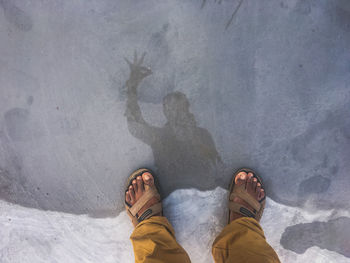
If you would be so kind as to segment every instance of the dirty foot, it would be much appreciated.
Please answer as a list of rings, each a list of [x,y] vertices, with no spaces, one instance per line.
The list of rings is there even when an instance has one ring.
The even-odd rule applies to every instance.
[[[130,204],[132,207],[136,202],[136,201],[140,199],[144,192],[150,187],[154,185],[154,179],[150,172],[144,172],[143,174],[137,177],[132,181],[132,185],[130,185],[125,197],[126,202]],[[140,215],[142,215],[142,213],[153,205],[158,203],[161,200],[157,199],[159,198],[153,197],[142,207],[138,213]],[[161,212],[155,215],[160,217]]]
[[[249,194],[258,201],[262,200],[264,198],[265,194],[264,189],[261,188],[261,184],[257,182],[257,178],[253,178],[253,174],[251,173],[250,173],[241,172],[236,175],[235,180],[235,184],[240,185],[245,184],[245,187],[248,193]],[[240,198],[236,196],[233,200],[233,201],[242,205],[250,210],[254,210],[249,204]],[[230,211],[230,216],[229,220],[230,222],[234,220],[239,218],[244,217],[244,216],[238,213]]]

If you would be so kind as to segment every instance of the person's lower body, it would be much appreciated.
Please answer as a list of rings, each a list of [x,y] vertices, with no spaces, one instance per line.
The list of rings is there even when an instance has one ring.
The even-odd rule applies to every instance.
[[[177,263],[185,263],[190,262],[189,257],[185,251],[177,242],[175,238],[175,234],[173,228],[166,218],[162,216],[153,216],[137,225],[130,238],[133,244],[135,259],[135,263],[154,263],[158,262]]]
[[[237,171],[234,175],[230,186],[229,203],[229,211],[228,224],[216,238],[213,243],[212,250],[213,257],[215,262],[257,262],[261,263],[268,262],[280,262],[276,253],[267,242],[259,222],[264,210],[266,197],[263,184],[261,178],[253,171],[247,168],[244,168]],[[135,229],[130,238],[133,245],[136,263],[158,263],[162,262],[171,263],[175,262],[184,263],[190,262],[190,258],[185,251],[176,241],[174,230],[166,218],[162,213],[161,200],[156,185],[154,176],[149,169],[138,169],[128,177],[125,198],[125,204],[126,210],[134,225]]]
[[[243,217],[233,221],[225,227],[217,237],[213,243],[212,250],[213,258],[216,263],[227,262],[256,262],[263,263],[267,262],[271,263],[280,262],[277,255],[270,245],[266,241],[262,228],[256,220],[251,218]],[[130,238],[133,245],[136,263],[154,263],[158,262],[177,263],[185,263],[190,262],[189,257],[184,249],[176,241],[173,228],[165,217],[159,216],[154,216],[138,224],[135,229]]]

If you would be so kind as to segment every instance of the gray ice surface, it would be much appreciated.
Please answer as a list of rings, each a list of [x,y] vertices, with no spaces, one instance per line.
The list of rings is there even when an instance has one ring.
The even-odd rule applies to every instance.
[[[233,170],[245,166],[256,169],[264,179],[269,197],[280,204],[311,209],[336,209],[349,211],[350,159],[350,0],[286,0],[282,1],[236,0],[218,1],[152,0],[148,1],[110,0],[68,1],[58,0],[42,1],[0,0],[0,199],[27,207],[101,217],[122,212],[125,179],[134,169],[145,166],[154,170],[159,177],[164,196],[179,188],[213,189],[218,186],[227,187]],[[332,227],[346,224],[347,219],[331,221]],[[290,231],[300,231],[301,227],[289,228],[285,236],[291,236]],[[335,246],[323,240],[322,247]],[[313,226],[311,222],[306,228],[312,232]],[[142,52],[148,52],[142,62]],[[336,236],[328,242],[338,242]],[[138,56],[134,63],[134,51]],[[299,249],[292,245],[288,249]]]

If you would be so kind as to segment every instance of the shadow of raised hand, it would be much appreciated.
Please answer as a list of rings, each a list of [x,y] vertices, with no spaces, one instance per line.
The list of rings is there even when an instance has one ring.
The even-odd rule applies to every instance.
[[[128,80],[127,81],[127,86],[132,87],[136,87],[143,79],[152,74],[152,72],[150,68],[143,66],[142,65],[146,52],[144,52],[139,60],[138,60],[137,56],[137,52],[135,50],[134,54],[134,58],[133,62],[131,62],[126,58],[124,58],[128,64],[130,69],[130,75]]]

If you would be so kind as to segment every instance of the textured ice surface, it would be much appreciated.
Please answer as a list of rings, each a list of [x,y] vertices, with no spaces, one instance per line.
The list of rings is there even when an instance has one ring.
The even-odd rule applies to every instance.
[[[4,263],[47,262],[133,262],[132,244],[128,240],[133,228],[126,213],[122,212],[116,218],[92,218],[85,215],[74,215],[65,213],[44,211],[28,208],[0,201],[0,208],[2,212],[0,216],[0,261]],[[211,253],[211,245],[215,237],[225,225],[227,212],[226,205],[227,191],[219,187],[214,190],[204,192],[192,189],[178,190],[172,193],[164,202],[165,213],[175,228],[177,239],[190,255],[192,262],[212,262]],[[297,254],[281,247],[279,241],[286,226],[316,221],[323,221],[349,215],[335,210],[313,212],[312,208],[303,209],[285,206],[277,203],[268,198],[262,222],[267,240],[277,252],[282,262],[315,262],[324,263],[335,262],[340,263],[349,261],[349,259],[335,252],[311,246],[304,254]]]
[[[145,166],[151,168],[160,176],[161,190],[169,194],[176,189],[192,188],[211,191],[218,186],[225,187],[235,169],[245,165],[254,168],[263,177],[269,197],[280,204],[298,206],[303,210],[277,205],[273,225],[268,224],[268,209],[263,223],[269,239],[286,262],[341,261],[342,256],[312,246],[338,251],[344,255],[350,255],[347,232],[342,231],[349,223],[327,209],[350,210],[348,194],[350,186],[350,51],[350,0],[273,0],[269,1],[213,0],[76,0],[72,1],[0,0],[0,198],[18,205],[45,210],[71,213],[65,214],[30,210],[4,203],[1,217],[6,226],[1,228],[2,261],[23,262],[27,261],[58,262],[80,261],[103,262],[113,261],[128,262],[132,256],[127,238],[132,230],[123,215],[113,219],[92,219],[83,214],[102,217],[107,214],[114,217],[124,208],[120,200],[124,193],[124,180],[132,170]],[[194,261],[203,259],[213,238],[225,221],[217,221],[224,209],[211,204],[207,210],[202,207],[214,198],[199,198],[212,192],[175,192],[167,202],[167,212],[175,226],[180,241],[189,251]],[[132,100],[126,84],[131,75],[124,57],[132,60],[134,50],[147,53],[143,65],[151,68],[153,74],[144,79],[138,87],[137,102]],[[180,110],[163,112],[163,103],[175,92],[183,94],[178,103],[169,104]],[[195,205],[199,212],[188,211],[188,221],[181,217],[178,209],[188,210]],[[189,204],[173,202],[184,198],[191,193],[193,197]],[[166,125],[172,119],[182,120],[187,125]],[[278,247],[281,235],[283,248],[306,254],[295,254]],[[145,120],[145,126],[140,122],[138,105]],[[147,126],[158,133],[144,131]],[[213,218],[214,207],[219,215]]]
[[[0,0],[0,198],[24,206],[80,214],[90,213],[99,216],[106,211],[122,211],[122,206],[115,207],[124,190],[122,182],[131,171],[142,166],[153,168],[161,177],[162,189],[169,193],[173,190],[183,188],[211,190],[218,186],[224,187],[235,169],[246,165],[258,171],[264,179],[270,197],[279,203],[302,206],[312,195],[314,205],[350,209],[350,203],[343,201],[350,186],[348,174],[350,167],[350,67],[350,0],[329,1],[295,0],[243,1],[229,28],[225,28],[237,8],[238,0],[217,1],[151,0],[82,0],[68,1]],[[128,95],[126,85],[130,72],[124,57],[132,61],[133,51],[148,52],[143,64],[154,72],[141,82],[138,91],[138,102],[145,120],[152,127],[161,128],[153,143],[145,143],[134,136],[145,129],[129,127],[126,115]],[[190,130],[174,126],[170,129],[165,126],[167,119],[162,111],[164,98],[175,91],[184,94],[196,123]],[[223,163],[210,168],[213,157],[219,157]],[[180,111],[175,117],[191,116],[187,111]]]

